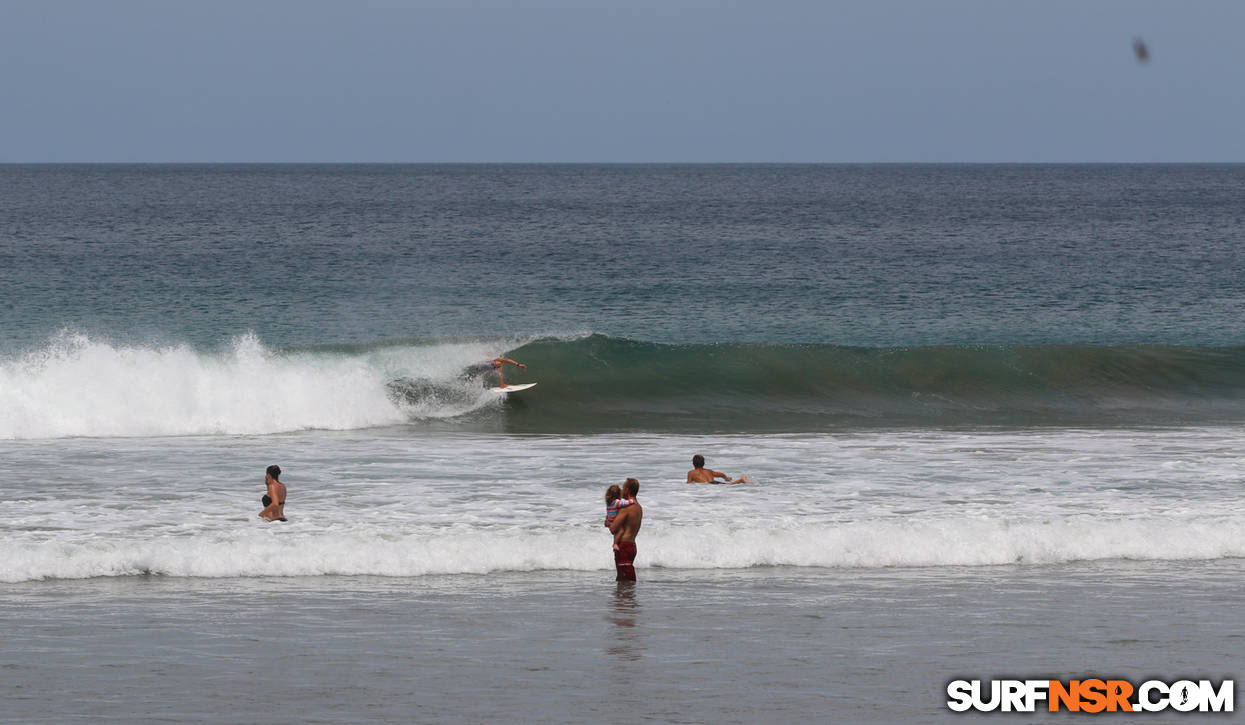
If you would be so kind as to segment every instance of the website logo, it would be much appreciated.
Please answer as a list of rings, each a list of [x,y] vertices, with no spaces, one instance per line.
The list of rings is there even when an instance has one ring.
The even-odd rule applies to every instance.
[[[1165,681],[1152,680],[1136,683],[1121,679],[1087,678],[1070,680],[1046,679],[953,680],[947,684],[947,707],[954,712],[1036,712],[1040,710],[1093,713],[1138,712],[1234,712],[1234,680],[1225,679],[1217,685],[1209,679]]]

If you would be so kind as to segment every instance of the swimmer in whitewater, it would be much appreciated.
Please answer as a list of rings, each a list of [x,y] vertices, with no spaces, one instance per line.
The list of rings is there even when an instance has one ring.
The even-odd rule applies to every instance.
[[[278,480],[282,469],[277,465],[271,465],[266,469],[265,484],[268,491],[261,500],[265,508],[258,514],[260,518],[270,521],[286,521],[283,510],[283,506],[286,501],[286,486]]]
[[[736,484],[749,483],[748,476],[742,475],[733,481],[727,474],[705,468],[705,458],[697,453],[692,460],[693,469],[687,472],[686,483],[715,483]],[[716,480],[718,478],[725,479],[720,482]]]

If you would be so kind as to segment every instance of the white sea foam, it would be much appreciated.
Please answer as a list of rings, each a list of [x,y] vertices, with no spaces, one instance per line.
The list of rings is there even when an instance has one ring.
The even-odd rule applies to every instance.
[[[610,577],[609,537],[602,526],[604,487],[630,475],[640,479],[646,513],[638,565],[683,570],[786,566],[843,568],[1044,565],[1081,561],[1171,561],[1245,558],[1245,488],[1239,484],[1241,429],[1233,427],[1137,430],[885,431],[789,436],[511,436],[391,427],[356,431],[313,431],[274,436],[191,436],[175,438],[80,438],[43,441],[0,441],[0,582],[154,574],[178,577],[250,577],[342,575],[418,576],[554,570],[600,571]],[[258,521],[264,466],[281,463],[290,492],[286,524]],[[687,485],[681,480],[694,451],[731,474],[748,473],[757,483],[737,486]]]
[[[367,353],[297,352],[284,354],[267,348],[252,334],[241,335],[223,352],[203,352],[186,345],[127,346],[93,340],[84,335],[65,333],[38,351],[0,362],[0,439],[217,434],[261,434],[311,429],[345,430],[397,424],[409,419],[459,415],[497,402],[493,398],[464,384],[448,401],[443,395],[394,401],[386,385],[397,376],[414,374],[451,382],[465,365],[499,352],[483,342],[382,348]]]
[[[368,525],[327,533],[311,522],[285,524],[278,532],[272,525],[239,521],[229,529],[206,535],[153,539],[99,538],[37,542],[6,541],[0,544],[0,582],[151,574],[184,577],[225,577],[367,575],[404,577],[546,570],[610,570],[609,535],[591,526],[535,529],[476,527],[403,533]],[[849,568],[974,566],[1116,560],[1171,561],[1245,557],[1245,518],[1198,521],[1153,516],[1134,519],[1083,518],[1026,523],[1000,520],[951,519],[916,522],[880,521],[838,525],[651,525],[641,538],[639,565],[675,569],[733,569],[766,566]]]

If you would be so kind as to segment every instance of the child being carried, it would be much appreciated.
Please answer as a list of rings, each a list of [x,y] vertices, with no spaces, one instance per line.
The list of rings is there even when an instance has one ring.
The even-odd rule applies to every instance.
[[[607,488],[605,495],[606,507],[605,527],[609,527],[615,519],[621,509],[635,503],[634,499],[623,499],[621,489],[618,485],[612,485]],[[614,550],[618,551],[618,538],[622,533],[615,534]]]

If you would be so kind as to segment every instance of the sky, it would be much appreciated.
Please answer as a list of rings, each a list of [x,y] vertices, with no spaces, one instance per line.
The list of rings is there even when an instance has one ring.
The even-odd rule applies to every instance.
[[[0,163],[51,162],[831,162],[1245,162],[1245,2],[1232,0],[763,0],[733,2],[702,0],[508,0],[0,0]],[[1147,63],[1133,51],[1136,38],[1150,49]]]

